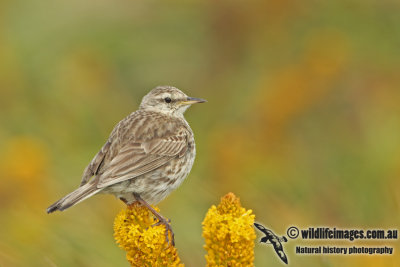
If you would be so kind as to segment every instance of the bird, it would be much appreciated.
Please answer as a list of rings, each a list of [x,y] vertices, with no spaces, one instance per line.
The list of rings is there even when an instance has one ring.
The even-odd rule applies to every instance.
[[[80,185],[77,189],[62,198],[47,208],[47,213],[64,210],[81,202],[98,193],[105,193],[114,195],[128,205],[138,202],[149,209],[158,220],[157,225],[165,225],[165,235],[169,245],[168,230],[171,234],[172,244],[174,246],[174,234],[169,220],[165,218],[151,206],[159,203],[180,185],[190,172],[194,162],[196,151],[193,131],[184,117],[185,112],[192,104],[208,102],[205,99],[190,97],[174,86],[157,86],[144,96],[138,109],[127,116],[116,125],[105,143],[84,170]]]
[[[281,242],[287,242],[287,238],[285,236],[281,237],[279,237],[275,234],[269,229],[265,228],[262,224],[254,223],[257,229],[258,229],[265,234],[265,236],[261,238],[260,242],[267,244],[272,244],[274,248],[275,251],[279,257],[284,263],[288,264],[288,260],[286,255],[283,250],[283,247]]]

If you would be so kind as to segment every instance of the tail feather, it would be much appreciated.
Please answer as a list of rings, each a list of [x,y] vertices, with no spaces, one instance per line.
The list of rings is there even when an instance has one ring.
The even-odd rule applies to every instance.
[[[63,211],[64,210],[86,199],[102,190],[102,189],[97,188],[96,184],[91,183],[87,183],[64,197],[48,207],[47,212],[47,213],[51,213],[57,210]]]

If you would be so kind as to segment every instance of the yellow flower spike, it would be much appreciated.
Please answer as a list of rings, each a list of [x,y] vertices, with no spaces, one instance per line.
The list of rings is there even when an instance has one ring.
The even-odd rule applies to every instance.
[[[254,266],[254,242],[256,235],[253,226],[255,215],[252,214],[252,210],[247,210],[241,206],[239,198],[232,193],[229,193],[221,198],[221,202],[217,207],[213,205],[208,211],[203,222],[203,236],[206,242],[204,247],[207,251],[206,259],[208,267],[221,266]]]
[[[166,242],[164,225],[153,226],[156,222],[150,211],[145,207],[138,204],[135,204],[128,206],[126,210],[122,210],[116,217],[114,221],[114,237],[120,248],[121,248],[127,252],[126,258],[130,262],[131,266],[151,266],[155,267],[162,266],[184,266],[180,261],[176,248]],[[156,207],[153,207],[158,211],[160,210]],[[171,241],[171,236],[169,232],[169,238]]]

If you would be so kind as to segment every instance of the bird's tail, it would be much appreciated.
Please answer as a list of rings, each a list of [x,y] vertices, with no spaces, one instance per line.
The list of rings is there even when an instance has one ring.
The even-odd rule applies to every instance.
[[[47,212],[47,213],[51,213],[57,210],[63,211],[64,210],[86,199],[102,190],[102,189],[97,188],[96,184],[91,183],[87,183],[64,197],[48,207]]]

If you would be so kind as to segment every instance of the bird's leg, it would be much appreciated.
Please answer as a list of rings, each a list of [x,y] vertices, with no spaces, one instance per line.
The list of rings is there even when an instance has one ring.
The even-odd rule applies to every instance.
[[[165,218],[152,207],[146,201],[141,198],[139,194],[133,193],[134,196],[139,203],[148,208],[159,221],[155,224],[152,226],[156,226],[161,224],[165,225],[165,237],[168,244],[169,244],[168,230],[169,231],[171,232],[171,243],[174,247],[175,246],[174,239],[174,233],[170,224],[170,220],[168,220]]]
[[[129,205],[127,200],[124,198],[120,198],[121,202],[122,201],[127,205]]]

